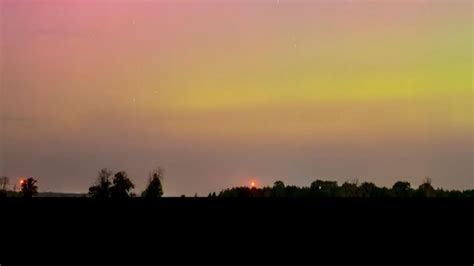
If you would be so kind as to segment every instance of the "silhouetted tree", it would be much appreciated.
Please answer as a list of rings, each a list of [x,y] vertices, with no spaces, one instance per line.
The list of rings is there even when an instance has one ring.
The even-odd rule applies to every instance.
[[[381,196],[377,187],[374,183],[365,182],[361,184],[359,188],[359,196],[362,197],[377,197]]]
[[[91,197],[98,198],[106,198],[110,197],[111,193],[110,189],[111,187],[111,180],[112,172],[106,168],[99,170],[99,172],[98,177],[95,185],[94,185],[89,188],[89,193],[88,193]]]
[[[276,188],[282,189],[285,188],[285,185],[283,181],[278,181],[274,182],[274,183],[273,187]]]
[[[6,197],[7,195],[7,186],[9,183],[9,178],[5,176],[0,178],[0,197]]]
[[[37,191],[38,187],[36,186],[37,180],[33,178],[30,177],[22,182],[21,185],[21,195],[24,197],[32,197],[38,193]]]
[[[411,186],[409,182],[405,182],[399,181],[395,183],[392,188],[392,192],[393,196],[398,197],[407,198],[405,197],[410,197],[413,191],[412,192]]]
[[[149,182],[148,186],[142,194],[142,197],[151,198],[157,198],[162,197],[163,193],[163,190],[161,180],[163,179],[164,175],[164,170],[160,167],[156,169],[151,173],[150,172]]]
[[[6,176],[4,176],[0,178],[0,186],[1,186],[0,190],[2,190],[6,191],[7,189],[7,187],[9,183],[9,178]]]
[[[322,183],[325,181],[320,180],[316,180],[311,183],[310,188],[311,192],[315,194],[319,193],[322,189]]]
[[[121,172],[116,173],[112,181],[113,185],[110,189],[110,196],[113,198],[128,198],[132,195],[130,193],[132,188],[134,188],[134,184],[132,182],[128,177],[126,172],[125,171],[121,171]]]
[[[340,197],[351,197],[349,198],[357,197],[359,196],[357,183],[355,182],[345,182],[339,189],[339,193],[338,193]]]
[[[335,197],[337,193],[338,187],[338,186],[337,182],[333,181],[327,181],[317,180],[313,182],[312,181],[310,188],[310,192],[311,196],[320,197]]]
[[[283,181],[276,181],[273,186],[273,195],[276,197],[284,197],[286,196],[285,185]]]
[[[416,192],[416,195],[419,197],[434,197],[436,196],[436,192],[432,185],[431,184],[432,182],[430,178],[425,178],[423,182],[418,188]]]

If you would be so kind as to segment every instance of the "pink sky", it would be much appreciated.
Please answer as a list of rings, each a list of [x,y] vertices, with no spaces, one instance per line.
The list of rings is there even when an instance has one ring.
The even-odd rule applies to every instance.
[[[416,185],[426,176],[430,176],[436,186],[451,188],[473,188],[472,97],[472,1],[250,1],[24,1],[2,0],[0,5],[1,127],[3,143],[1,173],[11,177],[34,176],[39,178],[41,190],[68,191],[86,191],[101,167],[128,171],[140,191],[146,183],[148,171],[160,165],[166,169],[165,192],[169,195],[207,193],[231,186],[244,185],[252,178],[267,186],[279,178],[289,184],[306,185],[318,178],[342,182],[356,178],[390,187],[396,180],[407,180]]]

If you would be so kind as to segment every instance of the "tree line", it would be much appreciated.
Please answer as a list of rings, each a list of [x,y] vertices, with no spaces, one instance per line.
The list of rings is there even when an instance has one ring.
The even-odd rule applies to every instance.
[[[94,198],[128,198],[138,196],[131,190],[135,188],[135,186],[125,171],[120,171],[115,174],[107,168],[99,170],[98,176],[94,184],[88,190],[88,196]],[[34,178],[21,179],[20,183],[20,189],[18,192],[15,185],[12,191],[8,190],[9,178],[7,177],[0,177],[0,197],[32,197],[38,194],[37,180]],[[149,174],[148,184],[145,190],[141,193],[141,197],[150,198],[158,198],[163,196],[163,191],[162,180],[164,176],[164,168],[158,167]]]
[[[431,179],[425,178],[420,186],[416,188],[412,188],[410,182],[398,181],[390,188],[377,186],[373,183],[367,182],[360,183],[356,180],[344,183],[340,185],[335,181],[331,181],[317,180],[311,183],[309,187],[286,186],[283,181],[276,181],[273,185],[260,188],[252,187],[236,187],[223,190],[219,193],[210,193],[207,197],[236,198],[339,198],[386,198],[390,197],[401,198],[444,197],[456,198],[469,197],[474,197],[474,190],[445,190],[441,188],[433,188]],[[93,198],[122,198],[139,197],[132,191],[135,186],[125,171],[120,171],[114,174],[109,169],[105,168],[99,171],[97,179],[88,191],[87,196]],[[33,178],[22,179],[20,183],[20,190],[17,192],[15,186],[12,192],[8,190],[9,179],[3,176],[0,180],[0,197],[32,197],[38,194],[37,180]],[[146,188],[139,196],[146,198],[159,198],[163,196],[163,190],[162,181],[164,177],[164,172],[163,168],[159,167],[149,173],[148,184]]]
[[[113,175],[112,171],[105,168],[100,171],[95,184],[89,188],[88,196],[95,198],[123,198],[136,197],[137,195],[131,191],[135,187],[132,181],[128,177],[127,173],[124,171],[120,171]],[[159,167],[150,173],[147,188],[141,193],[141,197],[148,198],[158,198],[163,196],[163,187],[161,182],[164,176],[164,170]]]
[[[283,181],[276,181],[272,187],[255,188],[245,187],[239,187],[222,190],[217,196],[215,193],[207,195],[210,197],[253,198],[259,198],[263,197],[272,198],[386,198],[390,197],[403,198],[444,197],[458,198],[465,197],[474,197],[474,190],[466,190],[462,191],[454,190],[446,190],[439,188],[435,189],[432,185],[432,181],[427,177],[418,188],[412,188],[410,182],[397,181],[391,188],[381,187],[377,187],[374,183],[366,182],[360,183],[356,180],[338,185],[337,181],[329,181],[317,180],[311,183],[309,187],[286,186]]]

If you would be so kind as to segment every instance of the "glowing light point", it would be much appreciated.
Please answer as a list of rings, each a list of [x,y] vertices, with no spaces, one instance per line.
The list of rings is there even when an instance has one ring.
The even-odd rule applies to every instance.
[[[257,187],[256,186],[256,182],[255,181],[251,181],[250,183],[250,187],[253,188]]]

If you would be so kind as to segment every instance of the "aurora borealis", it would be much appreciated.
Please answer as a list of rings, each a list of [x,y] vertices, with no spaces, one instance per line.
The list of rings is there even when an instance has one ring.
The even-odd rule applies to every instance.
[[[289,184],[306,185],[318,178],[332,179],[341,182],[355,178],[387,186],[398,180],[406,180],[417,186],[426,175],[432,178],[435,186],[450,188],[473,188],[473,70],[472,66],[473,38],[472,1],[413,0],[385,1],[354,0],[350,1],[248,0],[156,1],[56,0],[0,0],[1,131],[3,140],[1,174],[11,176],[38,176],[42,190],[69,191],[86,191],[101,167],[126,170],[140,189],[144,187],[148,171],[161,164],[166,170],[165,195],[204,194],[230,186],[245,185],[251,178],[267,186],[280,179]]]

